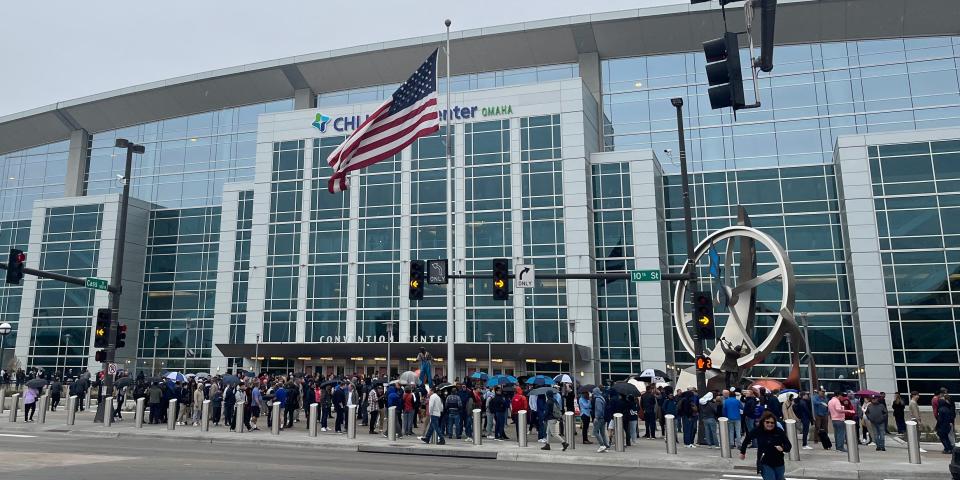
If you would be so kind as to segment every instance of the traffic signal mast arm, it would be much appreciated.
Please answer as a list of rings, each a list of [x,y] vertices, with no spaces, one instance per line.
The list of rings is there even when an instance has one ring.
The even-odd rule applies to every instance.
[[[578,273],[565,274],[563,273],[542,273],[538,271],[536,275],[538,279],[581,279],[616,280],[625,279],[630,280],[630,272],[610,272],[586,274]],[[489,279],[494,277],[490,273],[456,274],[450,273],[447,278],[460,279]],[[669,281],[691,280],[691,275],[680,273],[661,273],[661,280]],[[509,278],[515,278],[514,272],[509,272]]]
[[[60,281],[81,286],[85,286],[85,278],[73,277],[56,273],[24,267],[22,272],[25,274],[36,276],[36,277]],[[113,285],[109,285],[106,290],[111,293],[118,293],[121,291],[120,287]],[[5,263],[0,263],[0,269],[6,270],[9,266]]]

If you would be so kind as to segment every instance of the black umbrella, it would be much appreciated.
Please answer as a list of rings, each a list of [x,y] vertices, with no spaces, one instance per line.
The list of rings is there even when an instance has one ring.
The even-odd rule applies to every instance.
[[[649,383],[655,383],[655,379],[660,378],[665,382],[671,381],[671,377],[665,372],[661,370],[657,369],[646,369],[638,375],[634,377],[636,380],[643,381]]]
[[[116,380],[114,385],[119,388],[121,388],[129,386],[133,384],[134,382],[133,378],[129,377],[123,377],[117,380]]]
[[[328,386],[335,385],[339,384],[342,381],[334,379],[336,380],[329,380],[324,382],[320,384],[320,388],[323,388]]]
[[[631,395],[638,396],[641,394],[638,388],[632,384],[624,382],[617,382],[612,385],[613,390],[617,392],[622,395]]]
[[[145,381],[148,382],[152,383],[155,382],[160,382],[164,380],[162,377],[156,376],[151,376],[153,377],[149,377],[145,378]]]
[[[540,387],[532,390],[526,395],[533,396],[540,395],[550,393],[555,393],[556,391],[554,388],[548,386],[544,387]]]
[[[455,386],[454,384],[446,383],[436,386],[435,390],[439,392],[448,389],[454,388]]]
[[[596,389],[596,386],[592,384],[588,384],[586,385],[582,385],[578,387],[578,391],[579,393],[588,392],[588,393],[592,392],[595,387]]]
[[[233,384],[239,384],[240,380],[238,376],[230,374],[224,376],[222,380],[224,384],[230,385]]]
[[[36,378],[26,382],[26,387],[36,389],[41,389],[47,385],[48,381],[44,379],[40,378]]]

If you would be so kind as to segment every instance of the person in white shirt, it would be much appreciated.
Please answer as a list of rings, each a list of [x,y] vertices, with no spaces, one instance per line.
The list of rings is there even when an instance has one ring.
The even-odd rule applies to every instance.
[[[443,437],[440,433],[440,420],[443,409],[443,403],[436,391],[433,391],[429,397],[428,408],[428,413],[430,417],[430,423],[424,437],[420,437],[422,442],[427,444],[431,443],[432,436],[435,432],[438,438],[436,443],[442,446],[445,442]]]

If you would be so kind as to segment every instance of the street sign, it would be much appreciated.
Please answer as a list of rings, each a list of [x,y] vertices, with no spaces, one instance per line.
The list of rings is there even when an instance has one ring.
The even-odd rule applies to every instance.
[[[535,279],[535,267],[531,264],[520,264],[515,267],[516,277],[516,286],[519,288],[533,288]]]
[[[108,374],[113,375],[117,374],[118,369],[118,365],[115,363],[109,363],[108,366]]]
[[[108,290],[108,281],[104,279],[101,279],[93,277],[86,277],[85,282],[85,287],[87,288],[101,290]]]
[[[661,272],[658,270],[631,270],[630,273],[631,280],[635,282],[652,281],[661,281]]]
[[[439,259],[437,260],[427,260],[427,267],[428,274],[427,283],[432,284],[448,284],[448,259]]]

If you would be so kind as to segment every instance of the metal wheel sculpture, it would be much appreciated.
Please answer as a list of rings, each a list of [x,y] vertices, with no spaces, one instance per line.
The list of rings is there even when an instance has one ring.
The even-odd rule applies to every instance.
[[[724,338],[733,345],[745,345],[744,352],[733,363],[733,358],[728,359],[719,341],[709,354],[715,366],[728,365],[727,370],[735,365],[738,373],[759,363],[777,347],[785,333],[799,332],[794,319],[795,283],[792,266],[786,253],[776,240],[755,228],[737,225],[718,230],[703,240],[696,248],[694,253],[695,263],[684,267],[685,274],[705,256],[709,256],[711,246],[719,246],[726,242],[722,279],[715,278],[713,282],[721,284],[713,289],[715,307],[726,307],[729,316],[722,333],[717,339]],[[756,303],[756,287],[777,280],[781,283],[781,297],[776,320],[768,335],[757,344],[750,333],[754,330]],[[683,345],[692,356],[696,356],[691,330],[693,326],[689,303],[688,281],[680,281],[676,286],[674,297],[674,322],[676,331]],[[762,273],[756,271],[756,243],[762,244],[775,260],[776,265]],[[740,243],[738,278],[735,285],[731,280],[735,243]],[[715,255],[714,262],[719,264],[719,255]]]

